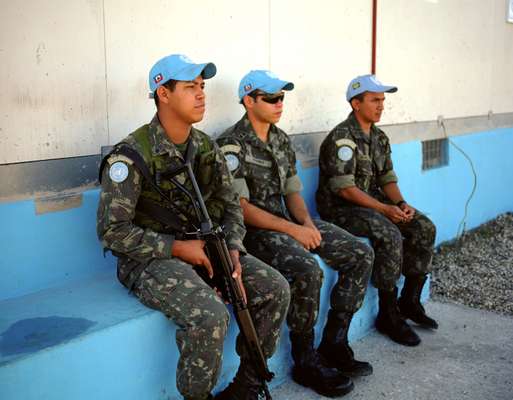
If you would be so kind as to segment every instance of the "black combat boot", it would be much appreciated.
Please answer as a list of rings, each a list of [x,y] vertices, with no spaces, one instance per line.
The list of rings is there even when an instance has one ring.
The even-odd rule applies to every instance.
[[[331,309],[328,314],[328,319],[323,333],[323,337],[320,345],[318,351],[328,363],[329,366],[334,367],[347,376],[354,377],[371,375],[373,371],[372,365],[367,362],[358,361],[354,357],[354,353],[348,342],[348,332],[353,313],[337,312]]]
[[[221,392],[215,396],[214,400],[272,400],[266,384],[257,375],[250,361],[241,360],[241,363],[237,372],[232,382]]]
[[[341,373],[335,368],[331,368],[319,353],[315,351],[313,345],[314,334],[313,329],[305,333],[290,333],[292,351],[291,351],[294,362],[292,373],[292,377],[294,381],[303,386],[309,387],[321,395],[328,397],[337,397],[348,393],[353,389],[354,385],[351,379]]]
[[[401,315],[398,309],[397,302],[397,287],[392,291],[379,290],[379,310],[375,325],[378,331],[389,336],[394,341],[400,344],[411,346],[415,346],[420,344],[421,340],[417,334],[413,330],[406,322]]]
[[[418,324],[428,328],[434,329],[438,329],[438,323],[433,319],[427,316],[425,310],[420,301],[421,293],[424,285],[427,279],[427,275],[418,275],[416,276],[410,276],[406,277],[404,285],[401,292],[401,296],[398,302],[400,312],[404,318],[409,319]]]

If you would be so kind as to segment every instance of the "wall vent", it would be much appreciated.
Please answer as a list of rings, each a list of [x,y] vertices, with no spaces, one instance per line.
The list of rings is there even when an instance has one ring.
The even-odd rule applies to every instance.
[[[448,165],[449,161],[448,156],[448,139],[435,139],[435,140],[422,141],[422,170],[427,170],[442,167]]]

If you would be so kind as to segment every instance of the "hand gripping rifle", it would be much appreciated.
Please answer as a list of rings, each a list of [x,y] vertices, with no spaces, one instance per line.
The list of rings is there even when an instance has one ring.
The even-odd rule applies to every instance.
[[[265,393],[267,399],[271,399],[266,383],[272,380],[274,373],[269,370],[246,302],[244,298],[240,281],[236,281],[232,276],[234,267],[225,239],[225,234],[220,226],[214,227],[209,215],[191,165],[191,159],[194,152],[192,139],[188,145],[185,165],[164,173],[165,177],[170,180],[177,188],[188,197],[192,204],[200,225],[196,232],[188,233],[188,237],[204,240],[206,244],[207,255],[212,263],[214,271],[214,277],[211,282],[204,272],[203,267],[198,273],[211,285],[220,290],[223,296],[232,306],[239,329],[255,369],[262,381]],[[190,193],[182,184],[178,182],[175,176],[184,172],[191,183],[195,194]]]

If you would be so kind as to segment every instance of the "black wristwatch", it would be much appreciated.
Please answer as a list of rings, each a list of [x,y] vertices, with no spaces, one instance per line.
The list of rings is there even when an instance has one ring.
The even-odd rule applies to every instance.
[[[401,207],[401,205],[406,204],[407,204],[405,200],[401,200],[399,201],[395,204],[397,207]]]

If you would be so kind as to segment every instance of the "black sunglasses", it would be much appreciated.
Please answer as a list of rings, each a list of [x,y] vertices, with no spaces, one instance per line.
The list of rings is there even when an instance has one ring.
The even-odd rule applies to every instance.
[[[275,104],[279,102],[279,101],[283,102],[285,96],[284,92],[277,95],[276,94],[258,93],[253,93],[249,95],[256,100],[257,96],[261,96],[263,101],[270,104]]]

